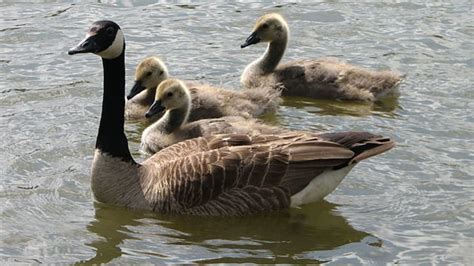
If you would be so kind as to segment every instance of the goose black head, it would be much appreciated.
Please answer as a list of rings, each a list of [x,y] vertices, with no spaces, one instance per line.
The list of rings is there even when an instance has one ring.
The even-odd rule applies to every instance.
[[[88,31],[85,38],[76,46],[68,51],[68,54],[71,55],[79,53],[93,53],[98,55],[106,59],[111,59],[115,58],[119,56],[123,53],[125,46],[124,37],[122,32],[119,26],[115,22],[107,20],[102,20],[94,22]]]

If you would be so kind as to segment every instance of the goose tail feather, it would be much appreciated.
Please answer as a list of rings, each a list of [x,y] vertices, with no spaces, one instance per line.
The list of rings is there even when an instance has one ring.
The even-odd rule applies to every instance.
[[[354,156],[348,163],[348,165],[354,164],[371,157],[382,153],[389,150],[395,146],[395,142],[389,138],[374,134],[366,132],[341,132],[339,133],[327,133],[319,134],[318,136],[326,140],[330,141],[335,142],[349,149],[354,152]]]

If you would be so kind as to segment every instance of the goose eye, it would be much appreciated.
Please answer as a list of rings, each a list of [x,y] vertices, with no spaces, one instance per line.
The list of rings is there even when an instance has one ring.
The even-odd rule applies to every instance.
[[[262,29],[268,29],[269,27],[269,25],[265,23],[265,24],[262,25]]]
[[[115,33],[114,28],[112,27],[110,27],[106,29],[106,32],[108,36],[112,37]]]
[[[146,73],[146,76],[151,76],[152,74],[152,72],[150,71]]]
[[[168,92],[167,95],[168,99],[169,98],[173,96],[173,93],[172,92]]]

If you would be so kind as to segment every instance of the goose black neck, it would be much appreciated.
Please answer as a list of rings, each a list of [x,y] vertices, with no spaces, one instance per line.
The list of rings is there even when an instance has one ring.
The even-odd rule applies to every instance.
[[[102,151],[102,152],[121,159],[128,162],[134,162],[128,147],[128,142],[125,135],[124,130],[125,86],[125,67],[124,50],[121,55],[113,59],[102,59],[103,63],[104,81],[104,89],[102,111],[97,140],[96,144],[96,148]]]

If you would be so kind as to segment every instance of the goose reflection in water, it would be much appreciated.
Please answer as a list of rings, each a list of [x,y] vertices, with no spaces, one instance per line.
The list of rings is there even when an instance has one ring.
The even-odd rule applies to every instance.
[[[86,228],[101,238],[85,245],[94,248],[95,254],[92,258],[78,262],[77,264],[100,264],[110,262],[125,255],[120,261],[127,262],[146,262],[179,263],[187,262],[216,263],[317,263],[317,260],[306,255],[312,252],[334,250],[346,244],[363,242],[369,234],[355,229],[342,217],[334,211],[337,205],[323,201],[305,206],[303,209],[292,209],[267,215],[261,215],[238,218],[227,218],[183,216],[170,216],[153,213],[130,210],[103,204],[95,203],[95,218]]]
[[[294,107],[298,109],[302,109],[314,114],[322,115],[341,116],[345,115],[358,116],[382,115],[386,117],[390,117],[397,116],[395,112],[399,107],[398,97],[389,97],[373,102],[360,102],[354,101],[350,102],[344,101],[338,101],[318,99],[312,99],[301,97],[285,97],[284,100],[283,106]]]

